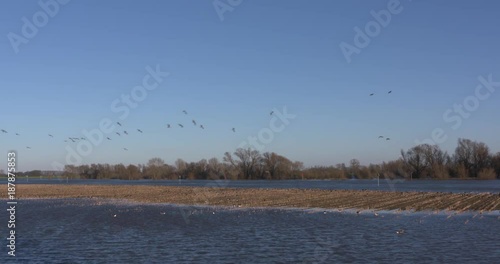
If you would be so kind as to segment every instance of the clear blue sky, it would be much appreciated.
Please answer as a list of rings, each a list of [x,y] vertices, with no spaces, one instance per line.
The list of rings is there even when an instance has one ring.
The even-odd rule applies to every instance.
[[[129,136],[108,135],[112,140],[93,147],[93,151],[82,159],[83,163],[146,163],[151,157],[159,157],[172,164],[178,157],[190,162],[213,157],[221,159],[224,152],[233,152],[243,140],[269,126],[271,109],[285,107],[296,116],[263,150],[273,151],[307,165],[332,165],[356,158],[366,165],[399,158],[400,150],[413,147],[416,139],[429,138],[435,128],[441,127],[449,138],[439,146],[452,153],[459,136],[484,142],[495,152],[500,151],[500,122],[500,86],[455,129],[443,119],[443,112],[473,95],[480,76],[492,75],[493,81],[500,81],[500,21],[498,1],[401,1],[402,12],[391,15],[391,20],[348,64],[339,46],[343,42],[354,45],[355,27],[364,28],[373,18],[369,11],[387,9],[388,0],[366,1],[245,0],[231,12],[224,13],[221,21],[211,1],[72,1],[65,5],[31,38],[19,45],[16,54],[9,38],[9,32],[22,36],[23,16],[32,21],[36,13],[42,10],[37,1],[3,1],[0,11],[0,78],[2,110],[0,114],[0,128],[9,132],[0,134],[0,154],[12,149],[18,151],[18,170],[49,169],[54,161],[64,164],[68,146],[74,149],[78,143],[64,142],[69,137],[83,137],[82,131],[98,128],[100,119],[108,118],[122,123]],[[171,74],[122,120],[119,114],[111,110],[111,103],[142,83],[148,65],[157,66]],[[192,118],[205,126],[204,131],[191,123]],[[379,135],[390,137],[390,141],[377,139]],[[6,169],[6,161],[2,161],[0,167]]]

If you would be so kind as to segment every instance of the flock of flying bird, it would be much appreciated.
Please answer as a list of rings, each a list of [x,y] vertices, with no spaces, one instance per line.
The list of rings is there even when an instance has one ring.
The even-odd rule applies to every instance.
[[[70,141],[74,143],[81,140],[87,140],[87,138],[83,137],[68,137],[68,138],[64,140],[64,142],[68,142]],[[129,131],[128,133],[127,130],[123,130],[122,133],[118,132],[114,133],[118,136],[126,135],[129,135]],[[0,132],[6,134],[9,132],[4,129],[0,129]],[[198,126],[197,122],[193,119],[192,122],[194,126]],[[179,128],[184,128],[184,124],[178,123]],[[200,124],[199,123],[199,128],[204,129],[205,129],[204,125]],[[119,122],[115,122],[118,126],[122,127],[122,124]],[[172,128],[171,124],[166,124],[167,128]],[[236,133],[236,128],[231,128],[232,132]],[[144,132],[140,129],[136,129],[137,132],[142,133]],[[186,115],[189,113],[185,110],[181,111]],[[49,137],[54,138],[53,134],[48,134]],[[110,141],[112,140],[109,136],[105,138]],[[274,115],[274,111],[270,111],[270,115]],[[19,133],[15,133],[16,137],[21,135]],[[26,149],[31,149],[31,147],[27,145]],[[123,148],[123,150],[128,151],[128,149],[127,148]]]
[[[382,135],[377,138],[382,139],[386,138],[384,139],[386,140],[391,140],[389,139],[391,138],[387,137],[382,136]],[[391,90],[386,94],[391,94],[392,92],[392,90]],[[372,96],[376,94],[372,93],[369,95]]]
[[[86,138],[84,137],[69,137],[63,141],[66,142],[70,141],[74,143],[80,140],[86,140]],[[389,137],[385,137],[381,135],[377,138],[381,139],[390,140],[390,138]],[[9,132],[4,129],[0,129],[0,133],[1,132],[5,134]],[[197,122],[193,119],[192,122],[194,126],[198,126]],[[184,128],[184,125],[180,123],[176,124],[181,128]],[[122,130],[124,135],[129,135],[129,134],[126,130]],[[199,123],[199,128],[204,129],[205,129],[204,125],[200,124]],[[116,132],[114,133],[118,136],[122,136],[121,132]],[[144,132],[140,129],[136,129],[138,133],[142,133]],[[122,127],[122,125],[119,121],[115,123],[119,126]],[[185,110],[181,111],[186,115],[189,113]],[[171,124],[166,124],[168,128],[172,128]],[[372,93],[368,95],[373,97],[376,93]],[[51,133],[47,135],[52,138],[54,137]],[[235,133],[236,129],[233,127],[231,130]],[[15,133],[16,137],[21,135],[19,133]],[[270,111],[270,115],[273,115],[274,111]],[[31,149],[31,147],[27,145],[26,149]],[[109,137],[106,137],[107,140],[113,140]],[[388,91],[388,95],[392,93],[392,91]],[[122,150],[128,151],[127,147]]]

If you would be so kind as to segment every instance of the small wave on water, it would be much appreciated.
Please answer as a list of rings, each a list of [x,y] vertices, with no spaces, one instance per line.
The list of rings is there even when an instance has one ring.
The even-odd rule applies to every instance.
[[[7,250],[1,254],[0,263],[338,263],[353,262],[450,263],[458,260],[462,263],[494,263],[500,256],[499,247],[500,219],[498,214],[439,212],[356,211],[351,209],[345,210],[265,208],[236,208],[205,206],[182,206],[167,204],[145,204],[120,200],[96,199],[24,199],[18,201],[16,235],[16,258],[8,257]],[[1,234],[7,234],[7,216],[2,213],[0,228]]]

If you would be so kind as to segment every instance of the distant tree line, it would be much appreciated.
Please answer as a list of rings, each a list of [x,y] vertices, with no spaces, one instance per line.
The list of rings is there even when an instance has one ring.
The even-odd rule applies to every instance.
[[[164,160],[158,157],[150,159],[147,164],[129,165],[120,164],[112,165],[108,164],[72,165],[66,165],[62,176],[71,178],[92,179],[122,179],[127,180],[150,179],[213,179],[248,180],[313,179],[364,179],[385,178],[394,179],[398,178],[415,179],[500,179],[500,152],[495,154],[491,153],[487,145],[483,143],[460,138],[455,151],[451,155],[441,149],[436,145],[421,144],[407,150],[401,150],[401,157],[397,160],[364,166],[356,159],[352,159],[348,165],[341,163],[334,166],[318,166],[305,168],[302,162],[294,161],[273,152],[261,153],[255,150],[238,148],[234,153],[225,152],[221,162],[217,158],[203,159],[197,162],[187,162],[178,158],[173,165],[166,164]],[[59,175],[55,172],[45,172],[36,170],[17,174],[19,176]]]

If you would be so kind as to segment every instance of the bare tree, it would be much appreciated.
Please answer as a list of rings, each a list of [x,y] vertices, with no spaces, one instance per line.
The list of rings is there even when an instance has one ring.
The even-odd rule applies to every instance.
[[[410,172],[411,177],[420,178],[425,170],[427,169],[427,165],[422,145],[418,145],[410,149],[406,152],[402,149],[401,152],[402,158]]]
[[[150,159],[147,164],[147,174],[151,176],[151,178],[156,179],[160,179],[162,176],[165,163],[163,159],[156,157],[151,159]]]
[[[458,145],[455,150],[454,160],[458,165],[462,165],[468,173],[469,177],[477,177],[480,171],[484,169],[488,166],[490,161],[489,148],[484,143],[480,142],[472,141],[468,139],[458,138]]]
[[[256,167],[257,163],[261,161],[261,155],[257,150],[253,150],[249,148],[247,149],[238,148],[233,154],[239,159],[235,161],[227,151],[224,156],[224,161],[230,164],[239,168],[242,174],[245,179],[251,179],[256,176],[256,171],[257,173]]]

